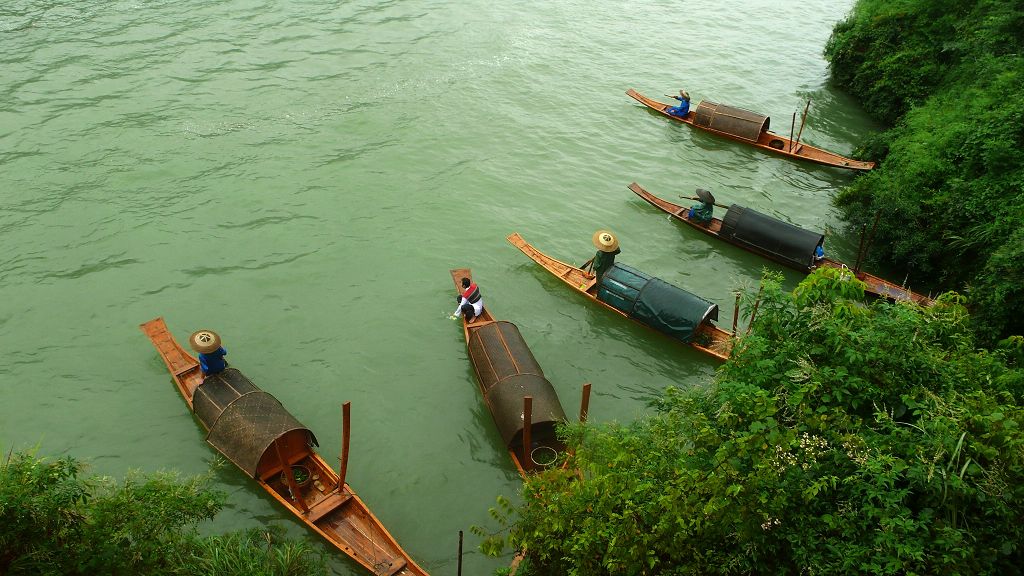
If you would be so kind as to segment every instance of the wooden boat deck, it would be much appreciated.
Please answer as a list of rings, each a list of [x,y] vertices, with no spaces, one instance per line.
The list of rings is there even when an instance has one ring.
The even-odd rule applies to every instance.
[[[618,309],[603,302],[597,298],[596,278],[589,272],[551,257],[540,251],[527,242],[516,232],[506,237],[509,242],[533,260],[581,294],[600,305],[624,317],[634,320]],[[733,344],[733,334],[707,322],[696,330],[696,337],[688,345],[698,350],[721,360],[728,360]]]
[[[731,134],[696,124],[694,120],[696,114],[693,109],[684,117],[680,117],[669,114],[667,110],[671,105],[653,100],[629,88],[625,93],[647,107],[669,118],[711,133],[751,145],[757,148],[790,158],[805,160],[828,166],[854,170],[867,171],[875,168],[875,163],[855,160],[800,142],[795,144],[788,137],[769,131],[762,132],[756,142],[737,137]]]
[[[265,469],[255,481],[306,525],[376,576],[428,576],[426,572],[411,559],[347,483],[339,489],[339,475],[309,446],[305,451],[287,456],[286,461],[291,465],[303,465],[310,471],[311,478],[308,484],[300,488],[298,496],[293,495],[287,483],[281,479],[282,465]],[[168,330],[163,318],[157,318],[140,326],[157,349],[191,410],[193,393],[203,381],[198,361],[179,345]]]
[[[772,254],[744,245],[734,243],[720,235],[722,220],[714,217],[709,225],[704,225],[688,218],[688,208],[656,196],[634,182],[627,187],[638,196],[676,219],[710,236],[715,237],[743,249],[807,274],[814,269],[809,267],[799,267],[788,261],[776,258]],[[856,273],[844,263],[826,257],[817,266],[828,267],[843,270],[865,283],[867,292],[876,296],[895,301],[908,301],[924,306],[929,306],[934,303],[933,299],[864,271]]]

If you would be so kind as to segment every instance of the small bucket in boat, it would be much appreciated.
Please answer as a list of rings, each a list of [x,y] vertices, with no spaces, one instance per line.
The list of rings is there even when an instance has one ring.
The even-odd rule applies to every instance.
[[[536,466],[546,467],[554,464],[557,459],[557,453],[555,449],[549,446],[541,445],[532,449],[530,455],[531,460]]]

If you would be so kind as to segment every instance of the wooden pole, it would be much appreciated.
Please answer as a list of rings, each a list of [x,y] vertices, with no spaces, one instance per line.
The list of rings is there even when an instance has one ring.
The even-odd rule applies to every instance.
[[[855,275],[859,272],[862,256],[866,234],[866,224],[862,226],[857,255],[853,271]]]
[[[799,142],[805,125],[806,119],[811,101],[812,100],[808,99],[807,104],[803,113],[802,117],[801,126],[796,139],[796,146],[799,147]],[[799,153],[799,151],[796,152]]]
[[[350,440],[350,402],[346,402],[342,405],[343,419],[343,433],[341,454],[339,455],[340,467],[340,473],[337,486],[338,493],[343,493],[347,471]]]
[[[682,198],[696,200],[703,202],[703,200],[698,197],[694,196],[689,196],[681,195],[678,197]],[[728,209],[730,208],[730,206],[717,203],[712,204],[717,207]]]
[[[524,425],[522,438],[523,438],[524,469],[532,468],[532,460],[530,450],[531,440],[532,414],[532,396],[524,396],[523,401],[524,403],[523,410]]]
[[[589,405],[591,389],[591,384],[586,382],[583,386],[581,404],[579,418],[580,423],[585,423],[587,419],[589,411]]]
[[[796,112],[795,110],[792,117],[791,126],[791,132],[789,142],[789,152],[792,152],[793,147],[794,143],[793,141],[793,137],[795,130],[795,126]]]
[[[459,532],[458,554],[457,571],[457,576],[462,576],[463,547],[463,532],[461,529]]]
[[[732,335],[735,336],[737,335],[737,327],[740,308],[740,300],[741,294],[737,291],[736,295],[734,311],[734,316],[732,326]]]
[[[864,256],[866,259],[866,255],[873,241],[873,240],[877,227],[880,217],[880,211],[877,211],[872,227],[864,246]],[[855,275],[860,273],[860,265],[864,262],[860,262],[854,272]]]
[[[287,484],[297,504],[304,512],[308,512],[308,507],[305,502],[301,492],[294,477],[291,466],[284,457],[282,453],[277,438],[273,443],[278,459],[281,464],[286,477]]]
[[[757,297],[754,304],[750,320],[745,334],[749,334],[756,316],[764,286],[762,282]]]

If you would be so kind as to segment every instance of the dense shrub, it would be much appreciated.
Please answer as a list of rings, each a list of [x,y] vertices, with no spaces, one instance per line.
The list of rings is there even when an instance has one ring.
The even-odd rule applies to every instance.
[[[1019,406],[1024,373],[1007,365],[1003,352],[977,351],[961,297],[947,293],[932,307],[861,301],[862,287],[827,269],[812,274],[793,294],[782,293],[777,276],[767,278],[754,331],[740,342],[734,357],[718,373],[714,387],[706,390],[669,390],[659,403],[657,414],[626,426],[613,424],[568,428],[565,433],[573,453],[568,469],[548,472],[526,481],[523,503],[513,510],[510,543],[528,551],[527,575],[748,574],[1018,574],[1024,555],[1024,449],[1024,413]]]
[[[210,489],[204,476],[182,479],[170,473],[130,474],[121,484],[108,478],[83,477],[83,464],[72,458],[46,459],[29,452],[10,453],[0,466],[0,574],[19,575],[191,575],[298,576],[326,574],[325,561],[306,544],[282,541],[278,529],[233,533],[221,536],[201,537],[194,531],[197,523],[213,518],[224,504],[224,494]]]
[[[935,289],[957,289],[968,296],[978,334],[987,346],[1011,334],[1024,334],[1024,296],[1021,286],[1024,275],[1023,240],[1020,231],[1024,226],[1024,2],[997,0],[940,1],[930,0],[859,0],[850,16],[836,26],[825,50],[835,82],[861,100],[868,112],[895,126],[869,142],[861,152],[885,159],[880,167],[839,194],[836,202],[851,225],[860,226],[881,214],[872,256],[908,270],[911,278],[928,279]]]

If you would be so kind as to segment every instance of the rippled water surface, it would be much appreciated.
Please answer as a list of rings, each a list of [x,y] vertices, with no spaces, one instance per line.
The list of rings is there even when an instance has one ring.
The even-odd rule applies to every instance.
[[[489,522],[487,510],[498,494],[515,495],[519,480],[477,391],[459,326],[445,318],[454,306],[449,268],[472,267],[492,313],[517,323],[571,415],[577,411],[581,384],[593,382],[592,419],[629,421],[648,411],[647,403],[667,386],[706,386],[717,363],[583,301],[503,240],[513,230],[553,256],[579,263],[593,255],[589,236],[599,227],[619,234],[625,262],[720,303],[722,326],[732,323],[734,289],[755,285],[765,261],[673,223],[626,190],[632,180],[667,198],[709,187],[725,203],[739,202],[813,229],[828,229],[832,253],[851,261],[857,240],[842,233],[828,200],[854,176],[838,170],[787,161],[668,122],[623,95],[630,86],[657,98],[685,87],[692,95],[770,114],[775,130],[788,133],[792,113],[813,99],[804,141],[847,154],[873,129],[855,101],[829,87],[821,47],[853,2],[729,1],[686,9],[677,2],[253,2],[60,2],[9,0],[0,5],[0,344],[0,448],[39,446],[44,453],[85,457],[96,473],[119,476],[131,468],[202,473],[215,457],[138,324],[161,314],[180,341],[200,326],[220,331],[232,362],[318,434],[323,454],[332,459],[340,447],[340,403],[352,401],[354,421],[349,481],[411,555],[434,575],[454,574],[458,530]],[[232,466],[217,472],[217,485],[230,493],[229,507],[210,528],[231,529],[279,522],[295,535],[317,540]],[[464,574],[484,574],[508,561],[482,558],[468,532]],[[331,565],[337,574],[362,574],[355,564],[333,551]]]

